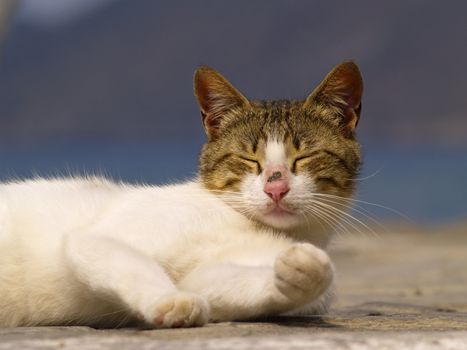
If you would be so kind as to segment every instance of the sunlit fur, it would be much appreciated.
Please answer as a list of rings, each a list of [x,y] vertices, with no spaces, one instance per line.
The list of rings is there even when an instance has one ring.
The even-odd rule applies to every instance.
[[[360,223],[344,211],[349,206],[360,158],[354,132],[360,112],[361,76],[355,64],[347,62],[336,67],[305,101],[249,101],[218,73],[205,66],[195,73],[195,90],[208,140],[201,153],[199,178],[182,184],[159,186],[123,184],[97,177],[16,181],[0,184],[0,327],[47,325],[81,325],[107,327],[138,325],[160,328],[201,326],[210,321],[246,320],[269,315],[326,312],[332,299],[333,266],[325,250],[332,231]],[[267,181],[264,170],[280,165],[291,189],[276,205],[263,190]],[[276,210],[280,204],[288,210]]]

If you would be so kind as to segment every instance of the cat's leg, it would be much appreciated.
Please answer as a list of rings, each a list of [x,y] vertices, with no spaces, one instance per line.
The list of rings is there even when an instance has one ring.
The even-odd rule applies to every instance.
[[[161,267],[154,261],[131,247],[112,239],[90,235],[74,234],[66,236],[64,248],[65,259],[74,275],[91,290],[122,302],[134,315],[144,319],[149,324],[158,328],[200,326],[208,322],[208,305],[202,297],[190,292],[179,291]]]
[[[328,312],[331,305],[336,298],[335,293],[335,288],[334,283],[331,283],[327,290],[318,298],[307,304],[286,313],[286,315],[293,316],[316,315],[322,315]]]
[[[210,319],[214,321],[237,320],[280,314],[294,310],[318,299],[327,291],[333,279],[333,266],[327,254],[322,250],[308,243],[297,243],[291,245],[273,258],[269,264],[265,258],[264,264],[249,266],[238,262],[234,255],[230,261],[200,267],[194,270],[179,282],[179,287],[185,290],[196,292],[207,299],[211,309]],[[250,253],[253,261],[257,259],[257,251],[253,248]],[[247,254],[248,247],[242,247],[242,261]]]

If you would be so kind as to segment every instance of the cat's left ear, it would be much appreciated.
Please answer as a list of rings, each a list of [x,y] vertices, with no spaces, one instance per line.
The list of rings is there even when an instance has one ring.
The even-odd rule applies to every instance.
[[[357,65],[350,61],[342,63],[334,68],[325,78],[320,84],[310,95],[306,100],[304,104],[304,108],[312,108],[318,106],[336,111],[339,119],[339,123],[347,137],[352,135],[359,121],[361,109],[361,101],[363,90],[363,80],[359,69]]]
[[[200,108],[204,127],[209,138],[211,140],[218,136],[222,120],[227,116],[229,112],[236,108],[245,108],[250,105],[248,99],[245,97],[236,89],[220,74],[212,68],[203,65],[196,70],[194,78],[194,92]]]

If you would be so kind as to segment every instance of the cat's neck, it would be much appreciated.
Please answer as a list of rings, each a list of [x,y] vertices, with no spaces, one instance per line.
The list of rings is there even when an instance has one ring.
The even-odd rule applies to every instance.
[[[320,248],[325,249],[328,245],[332,237],[331,229],[327,230],[319,224],[313,225],[308,225],[300,226],[288,229],[279,229],[269,226],[257,221],[250,220],[256,226],[258,230],[262,230],[271,231],[275,234],[285,236],[299,242],[305,242],[310,243]]]

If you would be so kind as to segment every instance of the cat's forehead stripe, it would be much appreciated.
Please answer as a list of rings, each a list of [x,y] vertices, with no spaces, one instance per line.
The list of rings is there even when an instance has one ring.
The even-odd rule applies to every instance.
[[[284,143],[273,139],[267,142],[265,150],[265,156],[266,164],[282,164],[286,163],[287,158]]]

